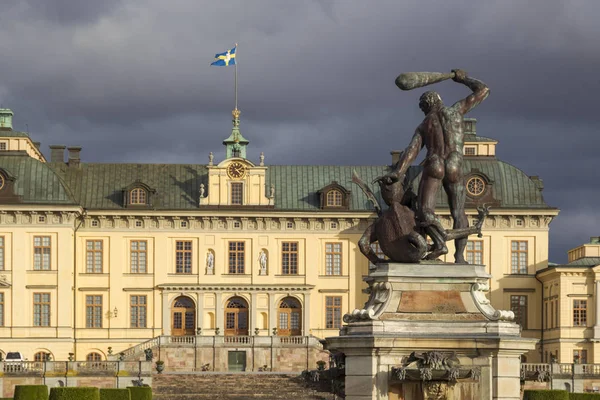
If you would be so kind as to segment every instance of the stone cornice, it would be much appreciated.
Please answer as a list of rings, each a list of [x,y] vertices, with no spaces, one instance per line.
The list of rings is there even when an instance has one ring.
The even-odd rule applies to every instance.
[[[238,291],[265,292],[309,292],[316,286],[312,285],[292,285],[278,284],[266,285],[244,284],[160,284],[155,287],[164,291],[219,291],[223,292]]]
[[[69,211],[41,210],[8,210],[4,209],[0,211],[0,225],[24,225],[40,227],[40,228],[52,226],[63,225],[73,226],[75,219],[81,215],[80,211],[73,210]]]
[[[202,216],[187,216],[139,215],[106,215],[92,216],[88,215],[85,219],[83,228],[91,232],[95,231],[131,229],[146,230],[151,229],[170,230],[182,232],[207,231],[238,231],[242,232],[255,231],[267,232],[272,231],[293,233],[297,232],[320,231],[335,233],[351,233],[362,234],[370,222],[367,218],[321,217],[314,218],[310,217],[276,217],[264,216],[258,217]]]

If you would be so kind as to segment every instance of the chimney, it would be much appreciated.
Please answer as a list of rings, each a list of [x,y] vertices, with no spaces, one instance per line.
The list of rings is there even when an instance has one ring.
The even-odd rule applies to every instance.
[[[65,145],[50,145],[49,147],[51,151],[51,159],[50,159],[52,163],[64,163],[64,155],[66,147]]]
[[[79,146],[75,146],[73,147],[69,147],[67,148],[68,152],[68,166],[71,167],[79,167],[80,165],[80,152],[82,148]]]
[[[476,135],[476,124],[477,120],[474,118],[464,118],[464,128],[463,130],[464,134]]]
[[[395,150],[394,150],[389,153],[392,155],[392,167],[393,167],[399,162],[400,158],[402,155],[403,151]]]
[[[12,130],[12,124],[13,112],[9,109],[0,108],[0,130]]]

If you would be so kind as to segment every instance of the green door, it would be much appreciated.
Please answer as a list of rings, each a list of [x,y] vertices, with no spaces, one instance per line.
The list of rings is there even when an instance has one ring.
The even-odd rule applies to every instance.
[[[228,371],[245,371],[246,367],[246,351],[228,351]]]

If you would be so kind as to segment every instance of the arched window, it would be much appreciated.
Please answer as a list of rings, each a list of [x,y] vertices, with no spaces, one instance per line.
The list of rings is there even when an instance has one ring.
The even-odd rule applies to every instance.
[[[39,362],[50,361],[51,359],[51,354],[47,352],[41,351],[34,354],[34,360],[35,362]]]
[[[86,361],[91,362],[98,361],[102,361],[102,355],[96,352],[93,352],[86,355]]]
[[[145,190],[141,188],[135,188],[130,191],[130,200],[129,204],[134,205],[146,205],[147,203],[147,194]]]
[[[327,196],[326,205],[332,207],[340,207],[344,204],[342,202],[343,196],[342,192],[336,189],[333,189],[328,192],[327,191]]]
[[[248,335],[248,303],[243,298],[235,297],[228,300],[225,311],[225,336],[243,336]]]
[[[4,188],[5,184],[5,179],[2,173],[0,173],[0,190],[2,190]]]
[[[302,311],[300,302],[296,299],[292,297],[287,297],[282,299],[279,305],[278,316],[278,328],[277,332],[279,336],[297,336],[301,335],[301,321]]]

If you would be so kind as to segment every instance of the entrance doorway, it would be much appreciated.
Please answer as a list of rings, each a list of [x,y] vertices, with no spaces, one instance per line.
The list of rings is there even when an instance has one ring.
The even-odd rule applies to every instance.
[[[302,311],[300,302],[292,297],[286,297],[280,302],[278,312],[278,327],[277,332],[279,336],[301,336],[301,321]]]
[[[176,298],[172,307],[171,330],[171,334],[174,336],[190,336],[195,335],[196,317],[196,311],[194,302],[189,297],[181,296]]]
[[[228,371],[246,371],[246,351],[228,351]]]
[[[227,305],[225,311],[225,336],[248,336],[248,303],[242,298],[238,297],[234,297],[227,301]]]

